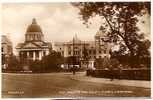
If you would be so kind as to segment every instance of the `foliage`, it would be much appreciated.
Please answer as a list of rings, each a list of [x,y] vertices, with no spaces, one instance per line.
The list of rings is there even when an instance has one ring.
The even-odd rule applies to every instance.
[[[49,55],[45,56],[41,61],[36,61],[32,63],[31,62],[30,69],[34,72],[53,72],[60,71],[61,67],[60,69],[60,65],[64,62],[64,59],[59,52],[52,51]]]
[[[16,58],[17,57],[12,54],[13,55],[9,56],[8,61],[8,66],[7,70],[10,71],[18,71],[22,70],[22,68],[19,63],[19,60]]]
[[[42,61],[43,65],[43,66],[45,70],[56,71],[60,70],[60,65],[63,63],[64,59],[59,52],[54,52],[56,51],[52,52],[48,55],[49,56],[44,57]]]
[[[87,61],[88,61],[89,57],[87,48],[86,48],[84,44],[83,51],[83,59]]]
[[[151,65],[151,58],[149,48],[151,44],[150,41],[141,41],[143,42],[139,42],[139,47],[137,52],[137,56],[131,57],[129,57],[131,56],[127,54],[123,55],[119,52],[121,51],[117,51],[111,52],[111,58],[115,58],[118,59],[119,62],[124,65],[130,65],[131,62],[132,66],[130,67],[139,67],[139,65],[144,65],[144,66],[149,68]]]
[[[109,42],[113,42],[115,44],[119,45],[120,48],[117,54],[119,54],[119,56],[123,55],[127,55],[129,56],[131,60],[137,58],[144,58],[144,56],[149,56],[150,54],[148,50],[150,47],[150,41],[146,39],[145,40],[144,33],[140,33],[140,30],[137,25],[139,21],[139,19],[137,18],[141,17],[146,14],[150,15],[150,2],[81,2],[79,3],[72,3],[72,5],[76,7],[80,10],[79,15],[80,13],[82,20],[85,22],[83,23],[87,25],[90,23],[89,20],[90,19],[95,16],[100,16],[103,21],[100,26],[99,30],[106,32],[109,39]]]
[[[96,62],[95,64],[97,65],[95,65],[97,69],[98,68],[102,69],[109,68],[110,64],[110,59],[107,57],[102,58],[96,59],[95,63]]]
[[[119,65],[119,61],[115,58],[111,58],[110,61],[110,65],[114,67],[115,68],[117,68]]]
[[[44,70],[43,66],[41,61],[37,60],[35,61],[30,62],[30,66],[29,64],[30,68],[30,70],[33,72],[43,72]]]
[[[69,64],[70,65],[74,65],[72,64],[76,65],[80,64],[80,63],[79,59],[75,56],[70,56],[66,58],[66,62],[64,62]]]

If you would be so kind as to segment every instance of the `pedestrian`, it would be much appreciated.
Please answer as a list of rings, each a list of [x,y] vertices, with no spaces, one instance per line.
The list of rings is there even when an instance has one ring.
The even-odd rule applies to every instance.
[[[113,81],[114,77],[114,72],[113,67],[114,66],[110,65],[109,70],[109,76],[111,81]]]
[[[73,75],[75,75],[76,69],[75,65],[74,67],[73,65],[72,70]]]
[[[121,79],[122,79],[122,64],[119,64],[118,69],[118,78]]]

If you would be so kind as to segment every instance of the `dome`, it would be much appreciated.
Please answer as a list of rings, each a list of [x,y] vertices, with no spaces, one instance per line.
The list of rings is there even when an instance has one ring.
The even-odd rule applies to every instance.
[[[42,31],[40,27],[37,23],[35,18],[34,18],[31,25],[29,25],[27,29],[27,33],[32,32],[38,32],[42,33]]]
[[[36,19],[33,19],[32,22],[32,24],[28,26],[27,31],[25,35],[25,40],[28,41],[43,41],[44,39],[44,37],[41,29],[39,25],[37,24]]]

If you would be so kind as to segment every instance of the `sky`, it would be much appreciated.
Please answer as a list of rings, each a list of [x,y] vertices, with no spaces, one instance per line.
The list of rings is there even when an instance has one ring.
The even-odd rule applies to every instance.
[[[103,21],[98,17],[96,17],[91,20],[92,24],[88,28],[84,25],[82,20],[80,18],[79,14],[79,10],[71,5],[70,3],[66,2],[62,3],[14,3],[6,3],[2,4],[2,12],[1,10],[2,18],[2,34],[7,34],[12,42],[13,44],[13,49],[18,44],[16,43],[20,43],[24,42],[24,36],[26,32],[28,25],[32,24],[32,18],[36,18],[38,24],[40,25],[44,35],[45,39],[45,41],[50,42],[61,42],[59,41],[66,42],[72,40],[73,36],[75,36],[76,33],[78,37],[78,38],[84,41],[87,40],[94,40],[94,36],[98,30],[101,22]],[[145,17],[139,19],[146,22],[142,24],[141,22],[137,25],[140,27],[141,31],[145,33],[147,37],[149,37],[150,31],[150,17],[146,15]]]

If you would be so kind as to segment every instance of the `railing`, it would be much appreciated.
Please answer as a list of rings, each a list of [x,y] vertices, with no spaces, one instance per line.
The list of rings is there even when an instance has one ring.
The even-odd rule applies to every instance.
[[[87,70],[86,75],[89,76],[97,77],[108,78],[112,78],[113,75],[113,78],[118,79],[122,79],[137,80],[151,80],[151,70],[149,69],[124,69],[120,70],[114,69],[116,70],[111,70],[105,69],[107,70],[103,69],[100,69],[96,70]]]

